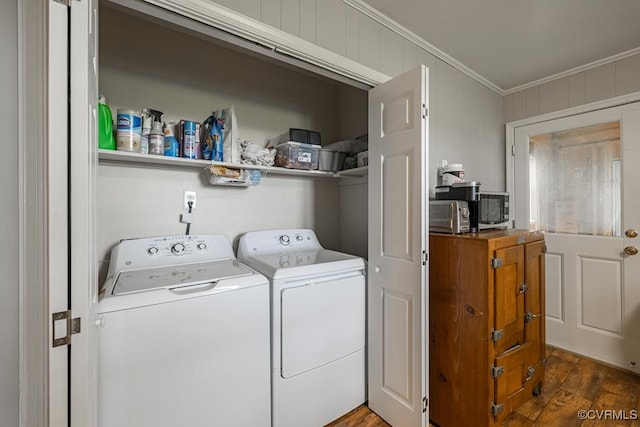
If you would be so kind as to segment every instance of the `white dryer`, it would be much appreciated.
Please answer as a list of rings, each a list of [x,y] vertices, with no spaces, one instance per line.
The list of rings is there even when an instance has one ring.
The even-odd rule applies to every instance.
[[[181,236],[124,240],[112,250],[110,266],[98,306],[99,363],[98,368],[99,395],[98,399],[99,427],[244,426],[270,426],[270,377],[269,282],[264,276],[236,260],[228,237],[215,235]]]
[[[271,282],[271,313],[272,423],[273,427],[323,426],[365,402],[365,355],[366,287],[365,264],[362,258],[325,249],[321,246],[312,230],[303,229],[248,232],[239,238],[238,258],[269,278]]]

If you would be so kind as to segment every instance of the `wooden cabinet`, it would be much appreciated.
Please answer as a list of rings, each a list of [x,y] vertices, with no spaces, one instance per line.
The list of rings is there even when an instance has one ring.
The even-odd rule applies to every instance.
[[[430,347],[430,419],[442,427],[467,425],[482,426],[501,425],[506,416],[532,396],[540,393],[544,377],[545,338],[544,331],[544,239],[541,233],[518,230],[500,230],[460,235],[430,234],[430,309],[429,313]]]

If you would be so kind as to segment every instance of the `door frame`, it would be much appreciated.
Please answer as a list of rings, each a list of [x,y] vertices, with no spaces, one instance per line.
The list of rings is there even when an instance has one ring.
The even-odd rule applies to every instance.
[[[517,194],[515,194],[515,175],[514,171],[515,161],[515,134],[517,128],[542,122],[581,114],[614,107],[640,101],[640,91],[633,93],[590,103],[553,112],[519,120],[505,123],[506,133],[505,155],[506,163],[506,190],[510,195],[512,208],[517,206]],[[515,219],[515,210],[510,208],[510,222],[513,226]]]

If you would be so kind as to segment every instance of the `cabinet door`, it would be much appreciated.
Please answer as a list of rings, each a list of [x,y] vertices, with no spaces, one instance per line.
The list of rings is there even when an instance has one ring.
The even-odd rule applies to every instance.
[[[502,332],[502,337],[495,339],[494,355],[498,355],[516,345],[524,343],[524,293],[522,287],[524,283],[524,249],[523,245],[518,245],[494,251],[494,257],[502,263],[494,269],[494,330]]]
[[[525,294],[525,341],[532,343],[533,347],[531,353],[532,360],[529,362],[534,366],[545,358],[545,336],[544,332],[545,320],[545,295],[544,290],[545,270],[544,241],[539,241],[525,245],[525,282],[528,286],[528,290]]]
[[[497,422],[500,426],[506,416],[527,400],[530,396],[525,387],[532,375],[528,361],[530,357],[532,343],[526,343],[512,349],[497,357],[495,361],[495,366],[503,369],[502,373],[496,377],[495,384],[495,399],[492,406],[492,414]]]

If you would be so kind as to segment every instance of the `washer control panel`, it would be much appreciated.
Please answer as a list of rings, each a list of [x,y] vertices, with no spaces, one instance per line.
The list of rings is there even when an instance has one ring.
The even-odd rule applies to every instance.
[[[184,263],[209,261],[219,259],[233,259],[235,256],[229,239],[222,235],[179,235],[159,237],[123,240],[113,249],[115,255],[115,261],[120,266],[115,268],[125,269],[155,267]],[[111,261],[114,262],[114,256]]]
[[[190,239],[184,239],[176,242],[166,241],[155,241],[151,242],[146,252],[150,256],[160,256],[164,254],[168,255],[179,256],[181,257],[188,254],[207,251],[208,247],[207,243],[204,241],[194,241]]]

